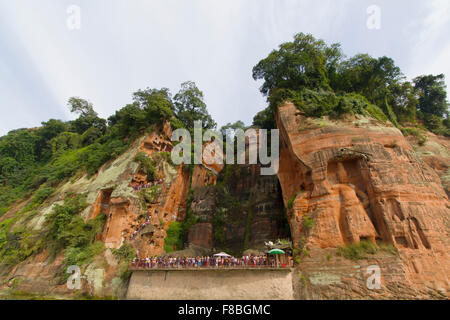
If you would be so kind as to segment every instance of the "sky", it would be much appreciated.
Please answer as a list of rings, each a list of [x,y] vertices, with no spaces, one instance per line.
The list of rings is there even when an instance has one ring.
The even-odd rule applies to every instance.
[[[294,34],[300,32],[309,33],[330,43],[340,42],[347,57],[363,52],[375,57],[384,56],[392,57],[408,79],[424,74],[445,74],[447,85],[450,80],[450,0],[398,0],[394,1],[372,0],[185,0],[0,0],[0,136],[16,128],[35,127],[51,118],[65,120],[75,119],[76,115],[70,114],[67,102],[73,95],[89,100],[101,117],[106,118],[132,101],[132,93],[139,89],[167,87],[174,94],[179,90],[181,82],[192,80],[203,91],[209,111],[219,126],[239,120],[249,125],[256,113],[266,107],[266,100],[259,91],[261,83],[252,79],[252,68],[281,43],[292,40]],[[374,12],[367,9],[373,5],[379,7],[379,29],[368,28],[367,20],[373,21]]]

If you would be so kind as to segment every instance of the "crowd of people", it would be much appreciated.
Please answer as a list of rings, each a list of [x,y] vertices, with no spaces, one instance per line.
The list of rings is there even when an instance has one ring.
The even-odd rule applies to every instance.
[[[144,228],[149,224],[151,220],[151,216],[149,215],[144,223],[142,224],[131,234],[130,239],[131,240],[133,240],[136,235]]]
[[[138,185],[133,185],[133,189],[136,191],[139,191],[146,188],[149,188],[155,185],[164,183],[162,179],[158,179],[157,181]],[[131,240],[133,240],[138,233],[150,223],[151,217],[149,214],[145,222],[141,225],[131,234],[130,239]]]
[[[228,268],[251,267],[259,268],[268,267],[276,267],[280,266],[284,267],[292,265],[292,261],[290,257],[288,263],[278,263],[275,258],[270,259],[266,256],[242,256],[242,258],[228,257],[216,257],[205,256],[201,257],[155,257],[142,259],[134,258],[131,264],[132,268],[146,268],[150,269],[159,268]]]
[[[133,188],[135,191],[139,191],[143,189],[152,187],[153,186],[158,184],[162,184],[163,182],[163,180],[162,179],[158,179],[158,180],[154,182],[150,182],[143,184],[138,185],[134,185]]]

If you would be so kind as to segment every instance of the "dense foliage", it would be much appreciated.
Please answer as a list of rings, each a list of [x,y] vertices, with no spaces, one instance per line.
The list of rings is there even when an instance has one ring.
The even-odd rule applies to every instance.
[[[288,99],[308,116],[320,117],[325,115],[336,116],[348,113],[369,114],[382,121],[388,119],[399,128],[424,125],[436,134],[450,135],[448,104],[443,75],[426,75],[415,78],[412,82],[406,80],[400,69],[391,58],[385,57],[374,58],[366,54],[359,54],[349,58],[345,57],[339,44],[328,45],[322,40],[315,39],[312,35],[300,33],[295,35],[293,41],[281,44],[278,49],[273,51],[253,68],[253,79],[264,80],[260,90],[268,99],[271,110],[267,109],[257,114],[254,119],[254,124],[267,128],[273,127],[273,115],[277,106]]]
[[[14,130],[0,138],[0,215],[4,213],[15,200],[26,198],[39,188],[55,187],[65,179],[83,174],[94,175],[104,163],[115,158],[126,150],[134,140],[146,131],[162,126],[166,121],[170,122],[173,128],[188,127],[196,120],[202,120],[206,127],[214,127],[215,123],[207,112],[202,93],[193,82],[185,82],[173,100],[168,88],[139,90],[133,94],[133,102],[120,109],[106,120],[99,117],[91,103],[81,98],[73,97],[69,99],[68,106],[71,111],[79,115],[77,119],[65,122],[60,120],[51,119],[38,128]],[[152,167],[148,166],[148,175],[152,175]]]
[[[148,157],[145,153],[146,152],[140,152],[135,156],[134,160],[140,164],[140,168],[147,176],[147,181],[155,181],[156,177],[155,161]]]
[[[102,232],[106,219],[105,215],[100,214],[94,219],[84,221],[81,214],[87,206],[84,195],[67,194],[63,203],[54,204],[41,227],[33,229],[26,226],[44,206],[50,205],[45,201],[53,196],[58,185],[68,179],[75,179],[83,174],[94,175],[104,163],[115,158],[130,147],[137,138],[146,132],[160,128],[169,120],[173,128],[189,126],[196,120],[202,120],[207,128],[215,126],[203,101],[203,95],[193,82],[186,82],[173,100],[168,88],[139,90],[133,94],[133,102],[127,105],[106,120],[99,117],[91,103],[84,99],[73,97],[68,100],[70,111],[79,115],[77,119],[65,122],[60,120],[51,119],[37,128],[15,130],[0,138],[0,215],[4,214],[16,200],[29,198],[25,206],[0,223],[0,264],[14,265],[45,249],[53,256],[63,253],[64,257],[60,280],[65,280],[68,276],[65,269],[70,265],[87,265],[104,250],[104,244],[96,238]],[[138,162],[150,181],[156,180],[155,168],[164,160],[170,162],[170,153],[160,152],[150,158],[143,153],[137,154],[134,160]],[[118,260],[120,277],[125,281],[129,275],[128,265],[135,252],[130,247],[125,246],[113,252]],[[167,245],[171,248],[180,248],[180,226],[175,223],[169,227]],[[143,193],[144,197],[152,202],[160,190],[160,186],[154,186]]]
[[[376,245],[370,242],[364,240],[359,243],[349,244],[345,246],[339,246],[337,252],[336,252],[338,256],[341,256],[347,259],[356,261],[358,260],[365,259],[381,250],[382,251],[388,252],[396,256],[397,252],[395,247],[391,244],[381,243]]]
[[[126,151],[136,139],[147,131],[160,128],[168,121],[174,129],[184,127],[192,131],[195,121],[202,120],[202,130],[216,128],[216,123],[208,112],[202,91],[192,82],[184,82],[173,98],[168,88],[157,89],[147,88],[133,93],[131,102],[106,119],[100,118],[91,102],[78,97],[69,98],[68,107],[79,118],[69,121],[51,119],[36,128],[14,130],[0,138],[0,216],[8,211],[18,200],[27,199],[19,211],[0,222],[0,263],[13,265],[46,248],[55,255],[64,251],[64,266],[85,264],[105,249],[102,242],[95,240],[106,222],[103,214],[86,222],[79,215],[87,206],[84,195],[67,195],[63,202],[52,207],[41,229],[32,230],[25,226],[53,195],[60,183],[86,174],[90,177],[96,174],[101,166]],[[437,134],[450,136],[450,123],[444,75],[423,75],[408,81],[390,57],[373,58],[365,53],[346,58],[339,44],[328,45],[308,34],[298,33],[291,42],[283,43],[253,68],[253,79],[263,81],[260,91],[268,98],[269,106],[254,116],[253,125],[268,129],[276,128],[275,117],[276,107],[289,99],[306,117],[339,117],[345,114],[360,114],[370,116],[383,122],[389,121],[402,130],[403,134],[415,136],[420,144],[425,142],[425,128]],[[225,231],[228,214],[247,210],[245,243],[247,247],[252,216],[252,199],[242,202],[228,190],[235,190],[235,184],[243,174],[238,166],[227,165],[222,173],[221,179],[215,187],[220,199],[213,221],[215,246],[227,250]],[[165,247],[166,252],[181,249],[190,226],[201,221],[193,213],[189,205],[184,223],[173,222],[168,226]],[[155,171],[162,157],[169,161],[169,154],[162,152],[152,157],[140,152],[134,159],[147,176],[148,182],[157,179]],[[125,279],[129,276],[128,265],[134,253],[131,247],[125,245],[113,253],[118,260],[121,277]],[[340,248],[338,254],[353,259],[358,259],[374,250],[371,244],[363,243],[357,246]],[[155,186],[140,193],[145,202],[153,202],[161,190],[161,186]],[[224,125],[220,130],[224,135],[246,126],[242,121]],[[309,229],[315,221],[306,216],[303,223]],[[188,204],[193,200],[190,190]],[[287,204],[292,207],[293,197]]]
[[[115,257],[118,261],[118,273],[120,278],[125,281],[128,280],[131,275],[131,271],[129,269],[130,264],[132,260],[135,256],[135,251],[131,245],[126,243],[125,243],[118,249],[112,249],[112,251]]]
[[[171,222],[167,230],[167,235],[164,242],[164,249],[166,252],[170,252],[183,249],[182,228],[182,224],[179,222]]]

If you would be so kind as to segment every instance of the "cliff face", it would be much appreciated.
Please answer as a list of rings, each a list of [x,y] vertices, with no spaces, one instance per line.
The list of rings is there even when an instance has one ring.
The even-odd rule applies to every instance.
[[[168,159],[161,157],[156,162],[156,182],[149,187],[134,191],[134,187],[149,184],[146,174],[140,166],[126,178],[127,184],[122,187],[127,191],[125,196],[118,195],[113,189],[109,188],[101,190],[91,211],[90,218],[94,218],[99,211],[107,215],[107,220],[101,238],[107,248],[119,249],[125,242],[133,246],[138,256],[142,258],[164,253],[164,240],[167,235],[167,230],[171,222],[183,220],[186,210],[186,200],[189,183],[189,173],[181,166],[175,167],[169,164]],[[167,139],[171,134],[170,126],[165,126],[161,132],[156,131],[143,138],[140,142],[136,153],[143,152],[151,158],[156,157],[163,152],[170,152],[173,144]]]
[[[447,276],[449,239],[449,206],[448,199],[437,174],[420,158],[398,130],[365,118],[355,118],[337,121],[325,119],[309,119],[303,116],[293,104],[286,104],[278,109],[277,125],[280,130],[280,168],[278,175],[283,193],[283,199],[286,206],[294,244],[309,251],[300,266],[305,281],[298,289],[301,297],[330,297],[351,298],[377,296],[392,297],[408,296],[413,297],[438,295],[449,291],[449,285]],[[374,256],[375,262],[381,267],[382,288],[374,292],[364,287],[361,265],[337,257],[324,264],[323,259],[339,246],[358,243],[364,239],[375,244],[391,244],[398,250],[397,255],[382,258]]]
[[[432,133],[428,132],[424,143],[419,144],[414,137],[408,137],[408,141],[412,144],[414,149],[419,156],[432,168],[436,171],[440,178],[445,191],[446,191],[448,197],[450,197],[450,139],[441,136],[437,136]]]
[[[449,203],[448,198],[448,140],[431,135],[425,144],[419,146],[407,141],[395,127],[362,117],[350,117],[338,120],[305,118],[292,103],[279,108],[276,119],[280,134],[280,154],[278,176],[260,176],[260,165],[194,165],[191,171],[185,167],[172,165],[167,154],[172,150],[171,129],[168,125],[141,138],[127,151],[115,160],[103,166],[93,178],[85,176],[66,182],[32,214],[19,215],[27,200],[0,217],[0,222],[18,215],[15,226],[43,231],[46,216],[71,193],[86,193],[89,206],[80,214],[86,222],[102,214],[106,214],[106,224],[97,239],[104,243],[105,249],[86,265],[82,266],[83,291],[102,296],[125,296],[128,282],[120,278],[120,264],[112,252],[127,243],[140,258],[167,253],[167,232],[173,222],[192,222],[187,231],[184,246],[174,245],[170,250],[183,250],[186,255],[206,254],[220,250],[239,255],[245,249],[263,250],[265,241],[291,237],[296,249],[296,268],[292,275],[294,298],[306,299],[397,298],[440,298],[448,296]],[[54,260],[46,250],[14,266],[0,268],[0,287],[2,291],[14,290],[56,296],[74,294],[60,279],[64,262],[63,251]],[[389,248],[355,261],[343,257],[339,250],[362,240],[368,241],[381,248]],[[146,169],[133,160],[141,151],[154,160],[156,180],[150,186]],[[381,270],[381,289],[370,290],[366,284],[368,266],[378,265]],[[137,190],[142,184],[148,187]]]
[[[284,226],[284,220],[285,214],[281,196],[281,190],[276,176],[262,176],[260,173],[260,165],[248,165],[244,166],[236,165],[228,167],[228,175],[226,171],[218,180],[223,179],[227,194],[227,198],[223,199],[219,205],[218,211],[222,212],[225,223],[222,229],[225,239],[225,243],[235,252],[239,252],[243,250],[251,248],[260,250],[264,249],[264,241],[273,241],[277,239],[286,238],[288,235]]]
[[[168,228],[172,222],[183,221],[186,213],[186,202],[190,178],[190,173],[181,166],[173,166],[169,160],[172,143],[168,140],[171,134],[170,124],[156,130],[136,141],[130,149],[113,161],[104,165],[94,177],[85,176],[66,182],[57,189],[54,196],[49,199],[30,217],[19,217],[15,225],[19,227],[24,226],[32,230],[43,230],[45,220],[56,204],[63,204],[63,199],[69,194],[86,194],[87,208],[80,214],[85,221],[92,220],[100,214],[106,215],[106,222],[102,231],[96,238],[104,243],[105,250],[98,254],[90,264],[81,266],[81,272],[86,276],[83,280],[82,291],[101,296],[122,296],[127,284],[120,278],[118,262],[112,251],[126,244],[130,245],[138,256],[142,257],[165,253],[164,246]],[[71,295],[75,292],[68,289],[61,277],[64,273],[63,264],[64,252],[59,253],[55,260],[46,250],[36,256],[32,256],[15,266],[1,266],[0,271],[0,284],[3,291],[12,289],[33,294],[58,295]],[[150,158],[154,160],[156,180],[145,188],[136,191],[135,187],[149,183],[145,170],[134,160],[136,155],[142,151]],[[3,220],[20,214],[19,207],[8,212],[0,218]]]
[[[260,176],[260,165],[227,165],[214,180],[214,185],[196,185],[192,187],[193,196],[190,207],[194,216],[198,218],[200,222],[191,227],[188,239],[189,243],[209,249],[213,248],[228,251],[239,254],[246,249],[264,249],[264,241],[280,239],[287,237],[288,233],[285,227],[285,214],[281,196],[281,190],[276,176]],[[194,168],[193,185],[196,171]]]
[[[132,224],[139,214],[138,206],[139,200],[130,185],[131,179],[138,169],[138,164],[132,161],[139,149],[139,143],[144,139],[140,139],[130,149],[113,161],[103,166],[94,177],[84,176],[64,183],[58,187],[53,196],[48,199],[31,215],[20,213],[19,208],[14,208],[1,217],[2,221],[15,217],[17,221],[12,228],[24,228],[38,232],[44,232],[46,218],[57,205],[62,205],[66,196],[72,193],[78,194],[83,193],[87,195],[86,200],[88,207],[79,214],[86,221],[102,213],[107,214],[110,230],[106,229],[97,237],[108,241],[107,247],[119,247],[125,240],[124,232],[130,227],[126,223]],[[18,291],[33,294],[57,296],[74,294],[74,290],[69,290],[65,282],[60,279],[64,273],[63,264],[64,252],[59,252],[55,259],[46,249],[37,255],[32,255],[24,261],[14,266],[1,265],[0,270],[0,287],[2,292]],[[117,264],[110,249],[107,249],[90,263],[80,269],[86,277],[82,281],[83,291],[97,295],[118,296],[126,289],[117,274]],[[109,236],[114,233],[118,234],[116,238]]]

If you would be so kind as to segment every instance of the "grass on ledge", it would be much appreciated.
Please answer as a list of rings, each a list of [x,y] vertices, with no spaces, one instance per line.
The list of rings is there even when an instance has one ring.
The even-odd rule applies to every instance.
[[[379,251],[379,250],[388,252],[395,255],[397,252],[396,248],[391,244],[382,243],[378,245],[378,246],[369,241],[364,240],[359,243],[351,244],[344,246],[339,246],[337,251],[337,255],[354,261],[359,260],[366,259],[369,255],[373,255]]]

